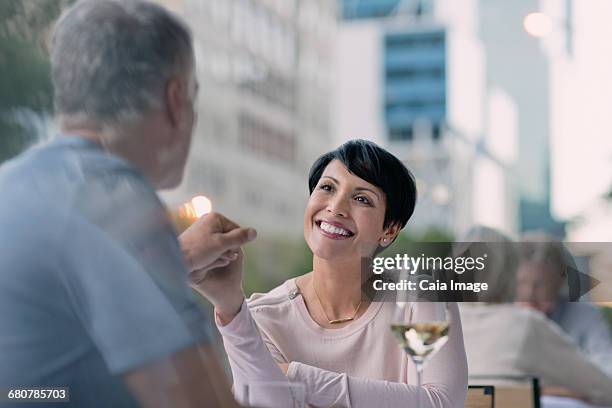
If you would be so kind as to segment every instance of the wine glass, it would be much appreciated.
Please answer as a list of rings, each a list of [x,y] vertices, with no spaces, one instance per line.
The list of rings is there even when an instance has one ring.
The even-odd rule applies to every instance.
[[[391,329],[400,346],[415,364],[417,376],[417,386],[421,388],[424,364],[439,350],[445,345],[448,340],[450,327],[450,315],[447,302],[433,302],[420,300],[415,296],[410,296],[401,292],[395,303],[394,317],[391,323]],[[417,408],[420,408],[420,398],[417,396]]]

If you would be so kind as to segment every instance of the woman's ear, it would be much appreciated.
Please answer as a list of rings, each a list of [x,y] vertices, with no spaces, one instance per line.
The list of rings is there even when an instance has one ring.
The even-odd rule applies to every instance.
[[[380,246],[386,247],[392,243],[395,239],[401,230],[401,226],[397,223],[393,223],[388,227],[386,228],[380,241]]]

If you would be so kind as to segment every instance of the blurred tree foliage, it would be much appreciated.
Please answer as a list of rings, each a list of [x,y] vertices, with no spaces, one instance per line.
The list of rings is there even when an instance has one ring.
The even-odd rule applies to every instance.
[[[266,292],[277,286],[287,279],[304,274],[312,270],[312,255],[303,238],[289,239],[285,237],[272,237],[268,238],[260,237],[255,241],[245,246],[244,290],[247,296],[255,292]]]
[[[52,112],[52,89],[49,71],[50,71],[49,60],[46,46],[53,21],[58,17],[62,9],[69,5],[74,0],[0,0],[0,163],[17,154],[34,141],[35,136],[14,116],[15,111],[25,109],[39,114]]]
[[[434,227],[428,229],[421,232],[410,232],[402,231],[398,236],[394,243],[381,253],[380,256],[392,257],[398,254],[412,254],[421,252],[421,244],[440,243],[452,243],[454,239],[452,234],[444,230]]]

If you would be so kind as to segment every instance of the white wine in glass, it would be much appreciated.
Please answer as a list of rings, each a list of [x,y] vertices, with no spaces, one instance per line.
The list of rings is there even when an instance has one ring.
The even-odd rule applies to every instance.
[[[411,324],[407,324],[399,323],[391,325],[391,329],[395,335],[397,340],[404,351],[416,362],[424,363],[425,359],[439,350],[448,341],[449,325],[448,321],[435,321],[433,322],[426,322]]]
[[[420,387],[422,383],[422,373],[425,362],[444,346],[448,342],[450,327],[450,321],[447,303],[415,302],[397,302],[394,320],[391,324],[391,329],[400,346],[415,364],[417,375],[417,386]],[[417,313],[409,313],[411,303],[416,308],[422,309]],[[417,408],[420,408],[420,399],[417,398]]]

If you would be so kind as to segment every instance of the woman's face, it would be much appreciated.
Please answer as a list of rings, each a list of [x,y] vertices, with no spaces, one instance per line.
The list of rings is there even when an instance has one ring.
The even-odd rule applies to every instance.
[[[386,234],[383,228],[386,206],[386,200],[384,192],[379,188],[350,173],[346,167],[338,160],[333,160],[328,164],[310,197],[305,211],[304,224],[304,233],[306,241],[315,256],[328,260],[354,259],[373,255],[375,250],[385,237],[389,243],[394,238],[397,232],[392,235]]]

